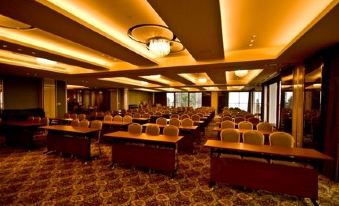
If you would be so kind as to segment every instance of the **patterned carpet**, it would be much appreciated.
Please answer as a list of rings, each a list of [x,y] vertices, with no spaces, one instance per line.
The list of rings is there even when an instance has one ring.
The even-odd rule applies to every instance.
[[[212,189],[208,187],[209,173],[209,158],[208,151],[202,147],[195,155],[179,154],[179,168],[176,176],[172,179],[168,176],[154,172],[150,173],[146,170],[121,167],[110,168],[110,160],[111,148],[103,145],[103,156],[85,164],[76,158],[66,157],[53,154],[49,155],[43,154],[45,148],[37,149],[28,152],[23,150],[4,147],[0,147],[0,205],[198,205],[284,205],[313,205],[309,199],[303,199],[292,196],[277,194],[259,190],[245,190],[241,188],[220,184]],[[320,176],[319,181],[319,205],[339,205],[339,185]],[[98,153],[97,147],[92,147],[92,154]]]

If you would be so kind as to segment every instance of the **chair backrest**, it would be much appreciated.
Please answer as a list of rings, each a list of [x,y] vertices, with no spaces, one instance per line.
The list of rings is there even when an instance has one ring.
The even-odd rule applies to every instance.
[[[123,120],[123,119],[120,115],[116,115],[113,117],[113,121],[122,122]]]
[[[248,130],[250,131],[245,131],[243,134],[243,143],[257,145],[263,145],[264,143],[264,136],[260,131],[254,130]]]
[[[239,117],[235,117],[234,122],[237,123],[244,121],[245,121],[245,118],[243,117],[237,116]]]
[[[133,123],[129,125],[128,128],[128,132],[134,134],[140,135],[142,132],[142,126],[140,124],[136,123]]]
[[[152,116],[148,113],[144,113],[143,115],[142,113],[142,118],[150,118]]]
[[[156,124],[161,125],[167,125],[167,121],[166,118],[162,117],[160,117],[156,119]]]
[[[185,127],[189,127],[193,126],[193,122],[190,118],[186,118],[181,121],[181,126]]]
[[[234,130],[235,126],[235,123],[233,121],[227,120],[222,122],[221,123],[220,128],[222,129],[233,128]]]
[[[253,118],[255,116],[252,114],[246,114],[245,117],[248,121],[249,118]]]
[[[130,123],[132,123],[133,118],[131,118],[133,117],[129,115],[125,115],[123,118],[123,122]]]
[[[191,116],[192,121],[200,121],[200,116],[197,114],[195,114]]]
[[[155,136],[160,134],[160,129],[158,125],[156,124],[151,124],[153,125],[148,125],[146,128],[146,134],[150,135]]]
[[[86,119],[84,119],[80,121],[79,127],[84,127],[88,128],[89,126],[89,121]]]
[[[239,131],[235,129],[227,128],[228,129],[223,129],[220,134],[220,137],[222,141],[229,142],[240,142],[240,133]]]
[[[49,124],[49,118],[47,117],[43,117],[45,118],[42,118],[40,122],[44,125],[48,126]]]
[[[180,116],[178,115],[180,114],[173,114],[169,117],[172,119],[173,118],[178,118],[178,120]]]
[[[247,121],[241,121],[243,122],[239,122],[238,125],[238,129],[240,129],[253,130],[253,124],[251,122]]]
[[[71,118],[69,113],[65,113],[64,116],[65,119]]]
[[[71,122],[71,126],[75,127],[79,127],[80,123],[81,122],[77,119],[73,119]]]
[[[261,122],[257,124],[257,130],[260,131],[267,132],[271,132],[273,131],[273,127],[270,123],[266,122]]]
[[[252,117],[247,120],[247,121],[251,122],[253,125],[257,125],[260,121],[259,118],[253,117]]]
[[[113,118],[111,114],[107,114],[106,116],[105,114],[103,121],[106,121],[110,122],[114,119]]]
[[[190,118],[190,115],[186,114],[181,115],[180,117],[182,120],[188,118]]]
[[[90,128],[96,128],[101,130],[102,128],[102,121],[98,120],[93,120],[92,122],[91,120]]]
[[[269,138],[269,142],[271,146],[279,146],[293,148],[294,146],[294,140],[293,136],[288,133],[284,132],[274,132],[270,134]]]
[[[163,130],[163,134],[167,136],[177,136],[179,135],[179,131],[178,127],[173,125],[168,125],[170,126],[166,126]]]
[[[179,127],[180,125],[180,120],[177,118],[171,118],[169,122],[169,125],[173,125]]]
[[[233,118],[230,116],[223,116],[222,119],[222,121],[227,121],[225,120],[232,121],[233,121]]]
[[[75,119],[79,118],[77,117],[79,116],[75,113],[74,113],[70,115],[70,118]]]
[[[79,114],[79,121],[83,121],[81,120],[86,119],[86,114]]]
[[[200,116],[200,118],[204,117],[204,114],[202,113],[198,113],[196,114]]]
[[[34,117],[32,121],[34,123],[41,123],[41,117]]]

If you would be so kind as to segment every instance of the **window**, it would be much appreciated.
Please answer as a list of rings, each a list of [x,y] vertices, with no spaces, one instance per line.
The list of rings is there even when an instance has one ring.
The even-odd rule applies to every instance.
[[[198,108],[202,106],[202,93],[196,92],[198,93],[189,93],[189,106],[194,108]]]
[[[174,107],[174,93],[167,93],[166,96],[167,102],[167,106],[170,107]]]
[[[229,92],[229,96],[228,107],[231,108],[240,108],[242,110],[247,111],[248,109],[248,103],[249,93],[247,92]]]
[[[264,86],[264,121],[267,121],[267,116],[268,116],[267,112],[268,108],[268,86]]]
[[[253,98],[252,113],[254,114],[258,113],[259,115],[261,112],[261,92],[253,92]]]
[[[287,91],[285,92],[284,93],[284,103],[283,108],[290,109],[292,109],[293,103],[293,92],[291,91]]]
[[[277,83],[272,83],[274,84],[269,85],[269,123],[276,124],[277,114]]]
[[[175,106],[178,107],[188,107],[188,93],[175,93]]]
[[[0,110],[3,110],[4,109],[3,94],[3,82],[4,81],[0,80]]]

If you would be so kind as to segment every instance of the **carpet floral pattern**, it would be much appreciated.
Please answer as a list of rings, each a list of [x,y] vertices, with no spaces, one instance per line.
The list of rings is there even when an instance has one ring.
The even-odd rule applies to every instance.
[[[271,193],[259,190],[248,190],[219,184],[213,189],[208,187],[209,173],[209,157],[207,149],[200,149],[195,155],[179,154],[179,168],[176,176],[172,179],[167,175],[138,168],[119,166],[112,168],[110,160],[111,148],[103,145],[103,155],[99,158],[92,160],[86,164],[74,158],[61,156],[54,154],[47,155],[43,154],[44,148],[28,152],[23,150],[4,147],[0,148],[0,205],[284,205],[312,205],[311,200],[303,199],[292,196]],[[319,183],[319,201],[321,205],[339,205],[339,185],[320,176]],[[96,147],[92,147],[92,154],[98,152]]]

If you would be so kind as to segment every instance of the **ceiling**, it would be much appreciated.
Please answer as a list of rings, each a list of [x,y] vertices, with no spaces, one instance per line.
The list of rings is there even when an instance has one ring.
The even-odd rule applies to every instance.
[[[337,23],[339,16],[338,0],[271,0],[202,0],[198,2],[194,0],[146,0],[39,0],[34,1],[16,0],[2,0],[0,7],[0,73],[34,76],[66,80],[68,84],[102,88],[124,87],[151,91],[248,90],[273,77],[282,67],[299,62],[316,51],[339,42],[339,33]],[[131,39],[127,33],[130,28],[140,24],[156,24],[168,27],[186,49],[180,52],[172,53],[165,57],[157,58],[146,46]],[[244,77],[236,76],[234,70],[249,70]],[[146,29],[142,35],[153,37],[152,31]]]

